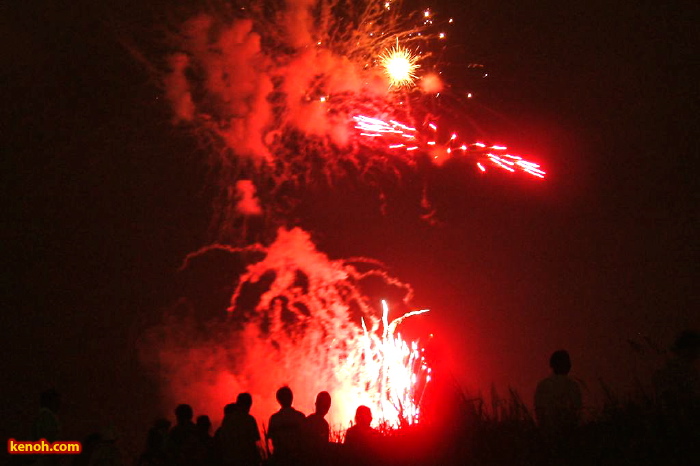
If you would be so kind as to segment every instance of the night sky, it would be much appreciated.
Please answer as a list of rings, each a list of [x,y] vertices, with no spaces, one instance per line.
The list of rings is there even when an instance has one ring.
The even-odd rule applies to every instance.
[[[387,264],[392,274],[415,286],[415,307],[430,307],[433,315],[419,318],[444,344],[454,377],[471,392],[512,385],[529,402],[537,380],[548,374],[548,356],[559,347],[571,351],[574,375],[587,383],[589,404],[596,403],[599,377],[625,391],[637,376],[643,379],[661,362],[649,353],[636,353],[629,341],[642,342],[645,336],[665,348],[682,328],[700,328],[697,291],[698,137],[697,41],[698,6],[634,2],[442,2],[423,5],[456,20],[444,66],[454,88],[477,91],[465,118],[481,119],[493,138],[543,163],[549,175],[543,182],[490,171],[485,177],[464,166],[432,170],[430,192],[442,224],[433,226],[421,220],[415,186],[395,186],[387,192],[387,214],[382,217],[372,191],[340,186],[321,201],[309,202],[301,225],[311,230],[320,250],[332,257],[372,256]],[[125,47],[129,31],[147,29],[158,2],[150,9],[136,1],[105,9],[91,4],[30,1],[1,6],[3,178],[4,308],[0,322],[5,351],[0,379],[2,435],[20,435],[34,411],[39,391],[55,385],[65,397],[64,425],[80,437],[108,418],[143,431],[158,411],[157,387],[139,365],[137,341],[188,286],[176,270],[186,254],[210,241],[211,189],[206,155],[187,131],[170,125],[171,114],[150,74]],[[476,82],[465,66],[470,63],[485,64],[489,82]]]

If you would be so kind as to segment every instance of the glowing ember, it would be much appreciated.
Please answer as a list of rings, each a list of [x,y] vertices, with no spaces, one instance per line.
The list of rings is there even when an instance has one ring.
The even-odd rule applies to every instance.
[[[400,47],[397,42],[397,45],[379,57],[386,74],[390,81],[390,86],[395,87],[409,86],[414,83],[416,76],[415,72],[419,66],[417,63],[417,57],[407,49]]]

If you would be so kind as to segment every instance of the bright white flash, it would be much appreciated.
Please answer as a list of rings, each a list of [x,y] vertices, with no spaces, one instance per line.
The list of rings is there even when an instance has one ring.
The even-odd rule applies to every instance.
[[[398,44],[381,55],[380,59],[386,75],[389,79],[391,87],[398,87],[409,86],[413,84],[416,77],[415,70],[420,66],[416,63],[418,58],[410,50],[400,47]]]

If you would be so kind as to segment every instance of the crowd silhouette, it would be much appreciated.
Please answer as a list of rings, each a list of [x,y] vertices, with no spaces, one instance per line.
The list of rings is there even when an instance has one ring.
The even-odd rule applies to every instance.
[[[462,425],[444,423],[437,428],[443,430],[432,440],[425,436],[429,429],[419,431],[402,428],[404,444],[396,443],[398,438],[372,427],[373,416],[369,406],[357,406],[352,426],[342,435],[333,436],[326,417],[332,405],[331,395],[324,390],[316,395],[314,412],[307,416],[293,407],[294,396],[290,387],[284,385],[275,392],[280,409],[272,414],[266,424],[258,422],[250,413],[254,400],[250,393],[239,393],[235,401],[224,406],[222,423],[212,435],[212,422],[207,414],[196,416],[190,404],[180,404],[174,410],[175,424],[164,418],[155,420],[148,431],[143,449],[136,460],[136,466],[256,466],[413,464],[595,464],[604,459],[652,458],[646,464],[658,464],[655,460],[666,458],[677,464],[700,452],[700,378],[697,367],[700,351],[700,334],[688,330],[679,336],[671,347],[666,363],[652,376],[653,394],[646,403],[607,405],[597,420],[583,420],[582,390],[577,380],[569,376],[573,364],[566,350],[555,351],[548,360],[552,374],[538,382],[534,396],[534,418],[524,411],[512,410],[506,415],[477,413],[474,403],[462,411]],[[58,455],[33,455],[14,460],[16,464],[56,466],[70,462],[75,466],[118,466],[133,463],[120,454],[115,427],[109,426],[84,438],[82,453],[68,460]],[[39,412],[32,425],[29,440],[63,441],[58,414],[62,398],[55,389],[41,393]],[[431,443],[427,455],[409,458],[420,443]],[[398,462],[403,449],[407,454]]]
[[[191,405],[181,404],[175,410],[176,425],[171,428],[168,419],[158,419],[149,430],[144,451],[138,459],[137,466],[257,466],[263,464],[286,466],[306,464],[372,464],[372,450],[379,435],[371,426],[372,416],[370,408],[363,406],[358,407],[354,425],[348,429],[344,444],[338,444],[330,442],[330,426],[325,418],[331,406],[331,395],[324,391],[317,394],[315,405],[315,411],[307,416],[293,407],[293,391],[285,385],[277,391],[276,396],[280,409],[270,416],[264,438],[261,438],[256,420],[249,412],[254,401],[250,393],[239,393],[235,403],[226,404],[222,424],[212,437],[210,418],[201,414],[195,423],[191,422],[194,415]]]
[[[315,404],[315,411],[307,416],[293,407],[293,391],[285,385],[275,393],[280,409],[270,416],[264,438],[260,436],[257,420],[249,413],[254,400],[249,393],[239,393],[235,402],[224,406],[222,425],[211,435],[212,424],[208,415],[199,415],[194,422],[194,409],[189,404],[180,404],[174,409],[175,425],[165,418],[156,419],[147,433],[144,449],[136,461],[136,466],[259,466],[263,464],[274,466],[337,464],[371,464],[374,439],[380,436],[370,425],[373,418],[369,407],[358,406],[354,425],[349,429],[344,443],[330,442],[330,426],[325,418],[332,404],[331,395],[325,391],[318,393]],[[116,444],[117,435],[112,425],[99,432],[92,433],[82,441],[83,449],[72,461],[73,466],[118,466],[126,464]],[[61,439],[61,429],[58,416],[61,401],[60,394],[52,389],[40,394],[40,412],[33,423],[30,439],[36,441],[42,439],[53,442]],[[61,464],[61,457],[56,455],[34,455],[25,461],[15,460],[17,464],[30,464],[36,466],[53,466]]]

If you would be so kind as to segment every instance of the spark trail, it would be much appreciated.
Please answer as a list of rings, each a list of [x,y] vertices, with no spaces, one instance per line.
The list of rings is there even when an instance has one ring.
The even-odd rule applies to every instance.
[[[542,179],[547,174],[541,169],[539,164],[526,160],[519,156],[507,153],[507,147],[498,145],[489,146],[480,142],[465,144],[458,139],[457,133],[452,133],[447,142],[438,145],[436,135],[438,128],[434,122],[427,125],[434,134],[427,138],[425,134],[420,133],[414,128],[393,120],[387,122],[376,118],[372,118],[362,115],[353,116],[356,123],[355,128],[360,131],[359,135],[368,138],[380,138],[386,145],[386,149],[409,152],[420,150],[429,154],[436,164],[442,164],[447,159],[451,157],[463,156],[474,160],[477,167],[482,171],[486,171],[484,164],[488,164],[509,172],[519,171]]]

